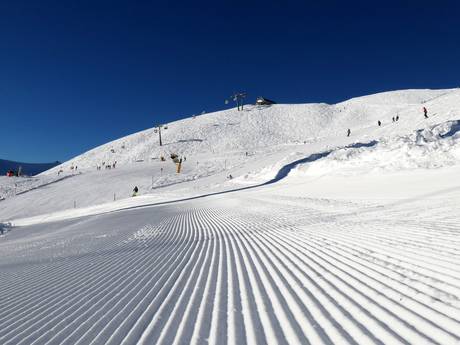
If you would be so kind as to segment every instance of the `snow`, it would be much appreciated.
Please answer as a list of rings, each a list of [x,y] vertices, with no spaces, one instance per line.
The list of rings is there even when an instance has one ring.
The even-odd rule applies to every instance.
[[[0,222],[12,222],[0,240],[0,344],[9,344],[373,344],[460,344],[460,182],[460,89],[443,90],[402,90],[361,97],[333,105],[321,104],[273,105],[268,107],[246,106],[242,113],[233,109],[172,122],[162,133],[165,145],[160,147],[154,129],[145,130],[94,149],[33,178],[0,178]],[[181,175],[169,157],[172,152],[186,158]],[[96,170],[96,166],[117,161],[116,168]],[[140,188],[140,196],[131,197],[133,186]],[[423,117],[422,106],[427,107],[429,119]],[[391,121],[398,114],[400,121]]]
[[[404,136],[384,137],[365,144],[359,144],[334,150],[323,159],[315,164],[301,167],[297,172],[303,171],[308,175],[337,174],[342,175],[354,175],[366,173],[374,173],[393,172],[406,170],[429,169],[457,165],[460,160],[460,121],[449,121],[423,129],[418,130]]]

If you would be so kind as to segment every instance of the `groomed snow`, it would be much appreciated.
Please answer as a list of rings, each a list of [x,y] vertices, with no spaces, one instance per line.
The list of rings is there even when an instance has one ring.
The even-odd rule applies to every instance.
[[[445,90],[403,90],[362,97],[337,104],[279,105],[266,108],[248,106],[244,112],[229,110],[170,123],[164,134],[165,147],[159,147],[152,129],[103,145],[37,177],[26,179],[0,179],[5,200],[0,201],[0,221],[14,224],[0,239],[0,344],[397,344],[460,344],[460,335],[460,163],[460,89]],[[154,158],[174,152],[186,157],[183,173],[176,175],[172,161],[161,162]],[[116,169],[96,171],[96,164],[117,162]],[[141,196],[129,197],[134,184],[140,186]],[[19,182],[24,193],[16,195],[12,190]],[[422,106],[429,108],[429,119],[423,119]],[[391,117],[398,115],[400,121],[393,123]],[[346,128],[352,129],[351,137],[346,136]]]

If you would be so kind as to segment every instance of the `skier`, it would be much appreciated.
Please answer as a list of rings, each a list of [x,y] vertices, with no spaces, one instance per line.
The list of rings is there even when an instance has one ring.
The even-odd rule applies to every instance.
[[[133,198],[135,196],[137,196],[138,192],[138,188],[136,185],[133,190],[133,195],[132,193]]]
[[[424,116],[427,120],[428,117],[427,112],[428,112],[426,108],[427,107],[423,107]]]
[[[349,128],[347,131],[347,137],[349,137],[351,133],[351,131]]]
[[[399,119],[399,115],[396,116],[396,121],[400,120]]]
[[[381,122],[382,121],[378,120],[378,126],[381,126]]]
[[[392,122],[395,122],[395,117],[392,117]]]

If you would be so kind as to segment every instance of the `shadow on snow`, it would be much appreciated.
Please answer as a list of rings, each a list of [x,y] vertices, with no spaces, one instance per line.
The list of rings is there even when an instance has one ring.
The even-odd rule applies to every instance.
[[[316,161],[327,156],[334,151],[334,150],[330,150],[313,154],[290,163],[282,167],[275,176],[275,177],[270,180],[260,184],[223,191],[216,192],[199,195],[197,196],[174,200],[143,205],[133,206],[107,212],[105,213],[110,213],[153,206],[172,204],[174,203],[194,200],[212,196],[220,195],[253,189],[276,183],[288,176],[291,171],[299,165]],[[355,143],[345,146],[336,148],[335,150],[343,149],[351,148],[370,147],[375,146],[379,141],[374,140],[367,143]]]

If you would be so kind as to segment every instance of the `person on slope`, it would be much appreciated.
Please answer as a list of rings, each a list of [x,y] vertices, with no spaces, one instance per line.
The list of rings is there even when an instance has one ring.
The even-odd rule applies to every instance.
[[[382,126],[380,125],[382,124],[380,120],[378,120],[378,126]]]
[[[347,131],[347,137],[349,137],[351,133],[351,131],[349,128]]]
[[[423,107],[424,116],[427,120],[428,116],[427,114],[428,112],[426,108],[427,107]]]
[[[137,196],[138,192],[139,191],[137,186],[135,186],[133,190],[133,195],[132,193],[133,198],[135,196]]]

